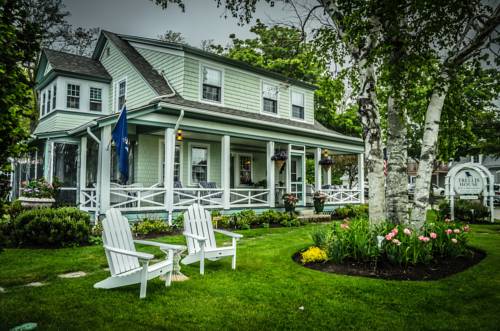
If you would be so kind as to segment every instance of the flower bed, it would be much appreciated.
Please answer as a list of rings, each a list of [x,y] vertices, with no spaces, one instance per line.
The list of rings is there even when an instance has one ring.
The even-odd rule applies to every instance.
[[[447,220],[428,223],[419,231],[400,225],[385,224],[375,227],[370,226],[366,219],[358,219],[351,221],[337,222],[327,229],[320,229],[313,233],[314,248],[322,250],[326,255],[315,254],[324,258],[313,261],[309,258],[303,259],[308,250],[295,255],[294,259],[303,263],[309,267],[325,271],[394,279],[436,279],[462,270],[478,262],[484,257],[484,253],[471,249],[467,244],[468,240],[469,226]]]

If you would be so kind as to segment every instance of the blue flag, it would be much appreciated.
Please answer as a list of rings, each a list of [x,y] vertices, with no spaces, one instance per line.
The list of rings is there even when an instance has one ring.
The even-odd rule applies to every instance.
[[[119,171],[121,174],[121,178],[123,183],[127,183],[129,176],[129,166],[128,162],[129,146],[128,136],[127,121],[127,110],[125,105],[124,105],[121,112],[117,122],[113,130],[112,134],[112,138],[115,143],[116,151],[118,158]]]

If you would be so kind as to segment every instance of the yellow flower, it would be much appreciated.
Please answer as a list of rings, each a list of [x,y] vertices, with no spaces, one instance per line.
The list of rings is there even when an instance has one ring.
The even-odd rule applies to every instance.
[[[305,251],[306,252],[301,253],[302,257],[301,262],[304,264],[314,262],[323,262],[327,260],[327,255],[325,251],[317,247],[313,246],[309,248]]]

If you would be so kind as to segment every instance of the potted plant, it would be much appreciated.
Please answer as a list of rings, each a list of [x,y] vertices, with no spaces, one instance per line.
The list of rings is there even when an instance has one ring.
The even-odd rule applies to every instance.
[[[320,191],[316,191],[313,196],[313,201],[315,212],[317,214],[322,212],[323,211],[325,202],[326,202],[327,196],[326,194]]]
[[[59,181],[54,177],[53,184],[47,183],[44,178],[38,178],[40,179],[31,180],[27,182],[23,182],[23,186],[21,190],[21,196],[18,198],[22,206],[26,208],[32,208],[51,207],[55,202],[55,198],[59,189],[60,185]]]
[[[293,194],[289,193],[287,193],[283,195],[283,199],[285,208],[285,211],[289,212],[292,217],[295,211],[296,203],[298,202],[298,198]]]
[[[286,151],[282,150],[277,152],[271,157],[272,162],[273,161],[274,161],[278,169],[282,169],[281,168],[287,159],[288,157]]]
[[[330,157],[324,157],[319,161],[319,165],[321,165],[325,171],[328,171],[333,164],[334,162],[332,158]]]

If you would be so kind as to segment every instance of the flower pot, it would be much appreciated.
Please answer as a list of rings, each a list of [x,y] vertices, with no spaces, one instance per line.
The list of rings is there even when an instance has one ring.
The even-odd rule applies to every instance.
[[[313,201],[315,212],[316,214],[323,212],[324,208],[324,202],[318,199],[316,199]]]
[[[295,212],[295,210],[296,204],[294,203],[286,202],[285,200],[284,204],[285,208],[285,211],[290,213],[291,214]]]
[[[55,199],[51,198],[43,198],[25,197],[22,196],[17,199],[21,202],[21,206],[28,209],[42,208],[46,208],[50,207],[55,203]]]
[[[287,161],[283,160],[277,160],[276,159],[275,164],[277,168],[277,169],[281,169],[281,168],[284,164]]]

